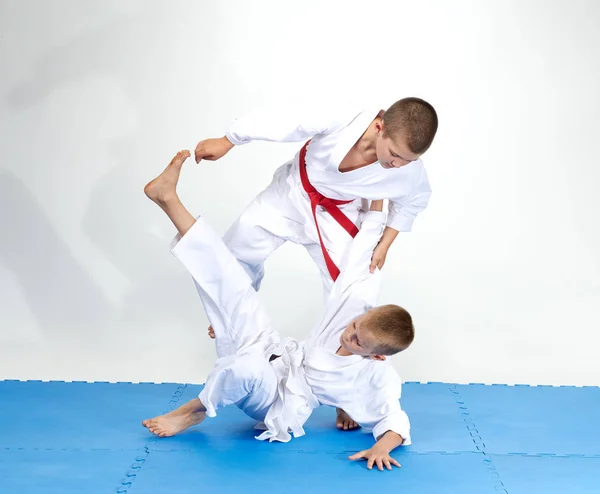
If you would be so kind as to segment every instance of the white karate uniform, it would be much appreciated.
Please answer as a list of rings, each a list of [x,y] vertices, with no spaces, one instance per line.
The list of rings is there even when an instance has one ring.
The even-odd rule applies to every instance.
[[[342,259],[341,272],[327,302],[324,315],[304,343],[289,338],[281,342],[278,333],[274,331],[249,277],[215,232],[200,217],[183,238],[177,238],[172,252],[186,267],[194,279],[201,299],[215,332],[218,358],[199,397],[206,408],[208,417],[214,417],[219,408],[234,404],[256,420],[264,422],[266,430],[257,438],[287,442],[291,439],[290,430],[296,438],[304,434],[303,425],[315,408],[322,404],[345,409],[354,420],[367,430],[372,430],[376,439],[390,429],[405,438],[404,444],[410,444],[410,426],[408,418],[400,406],[401,381],[389,361],[377,361],[356,355],[344,357],[335,354],[340,346],[339,337],[348,324],[375,304],[379,283],[379,271],[371,276],[369,269],[371,253],[383,231],[386,213],[369,212],[364,215],[361,229]],[[275,360],[269,361],[271,355],[280,355]]]
[[[359,169],[343,173],[339,171],[340,163],[379,113],[380,107],[360,111],[344,109],[333,120],[330,114],[311,112],[308,116],[259,114],[235,119],[227,131],[227,138],[237,146],[256,140],[280,142],[297,142],[312,139],[307,150],[306,165],[310,183],[327,198],[354,202],[339,207],[353,223],[357,224],[361,200],[389,199],[389,213],[387,225],[398,231],[407,232],[411,230],[414,219],[427,205],[431,190],[425,169],[420,159],[400,168],[385,169],[377,162]],[[224,241],[251,277],[255,289],[259,288],[264,272],[263,263],[272,252],[288,240],[305,246],[307,250],[322,272],[325,294],[329,292],[333,283],[324,261],[308,196],[304,190],[299,176],[299,152],[294,158],[277,169],[271,183],[245,210],[224,236]],[[323,208],[317,207],[317,216],[324,245],[337,267],[352,237]]]

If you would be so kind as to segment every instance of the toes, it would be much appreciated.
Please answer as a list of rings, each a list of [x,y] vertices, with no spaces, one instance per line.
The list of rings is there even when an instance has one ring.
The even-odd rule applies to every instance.
[[[171,164],[179,163],[185,161],[190,155],[189,151],[179,151],[173,158],[171,161]]]
[[[175,158],[175,160],[180,161],[184,161],[188,158],[190,157],[190,152],[187,150],[183,150],[178,152]]]

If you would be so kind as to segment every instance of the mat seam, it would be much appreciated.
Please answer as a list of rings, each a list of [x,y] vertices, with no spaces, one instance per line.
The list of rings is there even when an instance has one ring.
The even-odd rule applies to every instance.
[[[115,490],[117,494],[127,494],[133,483],[137,477],[146,461],[150,455],[151,451],[151,445],[147,442],[144,446],[145,455],[142,457],[136,457],[133,464],[126,473],[119,486]],[[179,384],[168,402],[167,409],[163,411],[163,415],[175,409],[184,392],[187,387],[187,384]]]
[[[458,389],[458,385],[454,384],[449,386],[449,390],[452,394],[455,402],[458,406],[461,415],[477,451],[481,453],[483,457],[483,461],[487,469],[492,481],[495,490],[500,493],[509,494],[492,460],[491,456],[487,453],[485,443],[474,422],[470,414],[463,398]]]

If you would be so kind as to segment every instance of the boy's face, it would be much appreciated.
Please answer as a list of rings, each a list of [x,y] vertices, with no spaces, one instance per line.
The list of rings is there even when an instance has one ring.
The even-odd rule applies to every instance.
[[[373,356],[377,355],[375,348],[377,347],[377,343],[376,339],[365,323],[368,318],[368,313],[366,313],[354,320],[349,324],[340,337],[340,343],[343,348],[352,354],[364,356]]]
[[[382,125],[377,135],[376,150],[377,157],[381,166],[386,169],[399,168],[408,164],[418,159],[420,155],[411,152],[404,140],[400,138],[393,140],[388,136],[384,136],[383,127]]]

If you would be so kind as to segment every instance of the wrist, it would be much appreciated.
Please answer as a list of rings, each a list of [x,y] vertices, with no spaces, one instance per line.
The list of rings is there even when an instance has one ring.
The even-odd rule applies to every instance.
[[[385,249],[387,251],[390,247],[393,241],[394,240],[387,239],[384,237],[382,237],[379,242],[377,246],[377,247],[381,249]]]
[[[389,453],[390,452],[400,445],[404,443],[404,438],[399,434],[389,429],[385,434],[381,436],[375,446],[381,447],[381,448]]]
[[[399,232],[396,230],[388,226],[386,226],[383,233],[381,238],[380,243],[381,244],[389,248],[396,238]]]
[[[385,454],[389,454],[390,453],[392,449],[382,444],[376,443],[372,448],[373,451],[377,453]]]
[[[227,136],[223,136],[221,139],[223,143],[227,145],[228,150],[231,150],[235,145],[235,144],[231,142],[231,141]]]

